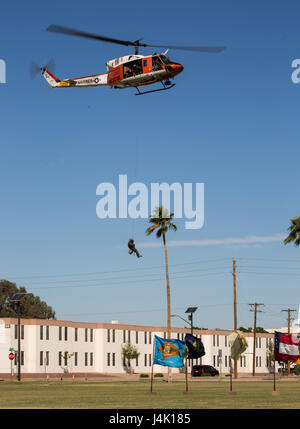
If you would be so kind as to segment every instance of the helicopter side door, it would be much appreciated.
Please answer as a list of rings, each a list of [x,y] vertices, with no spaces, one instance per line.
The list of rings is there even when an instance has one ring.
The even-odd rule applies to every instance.
[[[123,65],[123,77],[124,79],[135,76],[143,74],[143,66],[142,59],[138,59],[138,60],[131,61],[124,64]]]
[[[144,58],[142,59],[143,67],[143,73],[150,73],[152,70],[152,62],[151,57],[147,57],[149,58]]]
[[[122,66],[120,65],[112,69],[108,72],[108,85],[112,86],[113,85],[118,82],[122,79]]]

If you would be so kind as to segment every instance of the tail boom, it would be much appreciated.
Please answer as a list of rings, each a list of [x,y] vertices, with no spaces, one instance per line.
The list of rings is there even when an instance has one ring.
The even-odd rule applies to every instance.
[[[67,87],[81,87],[100,86],[104,86],[108,85],[107,73],[89,76],[70,79],[66,79],[62,80],[59,79],[47,70],[45,69],[42,74],[45,79],[52,88]]]

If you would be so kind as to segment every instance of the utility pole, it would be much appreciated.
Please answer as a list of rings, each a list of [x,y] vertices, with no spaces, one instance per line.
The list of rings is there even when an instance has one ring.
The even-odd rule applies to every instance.
[[[288,325],[288,335],[290,334],[290,330],[291,316],[291,312],[297,311],[294,309],[287,308],[289,309],[281,310],[287,312],[288,314],[288,319],[287,317]],[[290,361],[288,361],[288,375],[290,375]]]
[[[236,262],[234,258],[233,261],[233,286],[234,304],[234,330],[237,330],[237,309],[236,290]],[[237,365],[237,358],[234,358],[234,378],[236,379],[238,378]]]
[[[249,311],[254,312],[254,320],[253,339],[253,376],[255,376],[255,364],[256,346],[256,326],[257,316],[257,312],[261,312],[261,310],[257,310],[257,307],[264,305],[265,304],[259,303],[253,303],[248,305],[252,307],[254,306],[254,310],[250,309],[252,310]]]

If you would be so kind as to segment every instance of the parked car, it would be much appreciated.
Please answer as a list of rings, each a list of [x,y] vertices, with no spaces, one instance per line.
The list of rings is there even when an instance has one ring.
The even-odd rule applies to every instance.
[[[201,376],[204,374],[208,374],[211,376],[215,376],[219,375],[219,371],[212,366],[208,365],[194,365],[192,369],[192,375],[193,377],[197,376]]]
[[[278,372],[282,374],[286,374],[288,373],[288,369],[286,368],[280,368],[279,367]],[[299,372],[298,371],[298,370],[297,366],[293,366],[295,367],[290,367],[290,372],[291,374]]]

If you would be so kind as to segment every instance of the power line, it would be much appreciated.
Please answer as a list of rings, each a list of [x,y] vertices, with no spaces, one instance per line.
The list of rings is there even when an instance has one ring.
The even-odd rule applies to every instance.
[[[158,275],[158,273],[152,273],[148,274],[144,274],[141,276],[137,276],[131,277],[133,276],[112,277],[91,279],[67,280],[62,280],[46,282],[43,282],[43,284],[52,284],[71,283],[90,282],[98,281],[117,280],[126,280],[142,278]],[[169,273],[171,274],[183,274],[193,272],[197,272],[216,270],[226,269],[229,267],[213,267],[211,268],[198,268],[193,270],[189,270],[174,272]],[[29,286],[35,284],[39,284],[42,282],[30,282]],[[26,286],[26,284],[23,285]]]
[[[165,269],[165,265],[155,265],[157,266],[152,266],[140,268],[136,268],[115,270],[104,271],[90,272],[75,273],[47,275],[40,275],[22,276],[18,276],[6,275],[7,278],[13,278],[17,280],[21,279],[46,278],[66,277],[73,276],[81,276],[94,275],[103,274],[118,273],[134,271],[133,272],[139,271],[150,270],[157,268]],[[203,263],[220,262],[219,261],[231,260],[231,258],[217,258],[219,259],[207,260],[197,260],[199,259],[193,261],[176,264],[171,264],[168,266],[173,267],[182,266]]]
[[[74,285],[56,286],[36,287],[34,288],[28,287],[32,290],[56,289],[69,288],[79,288],[96,287],[103,288],[108,287],[112,285],[115,285],[124,284],[124,280],[120,282],[114,282],[103,284],[96,284],[78,285]],[[175,277],[169,278],[172,280],[199,277],[204,277],[208,276],[217,275],[232,274],[229,272],[220,272],[218,273],[212,273],[193,275],[187,276]],[[165,279],[166,278],[163,277],[159,278],[150,279],[138,280],[130,280],[130,284],[134,283],[138,283],[158,281],[165,280]],[[128,283],[127,282],[126,287],[128,287]]]

